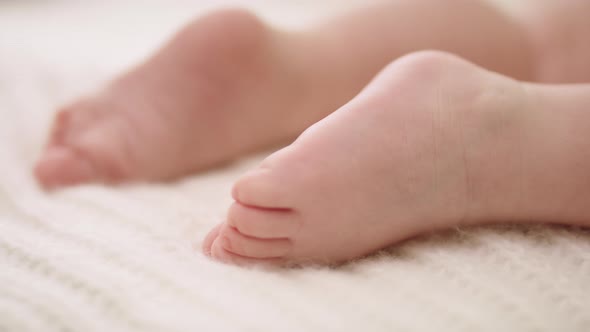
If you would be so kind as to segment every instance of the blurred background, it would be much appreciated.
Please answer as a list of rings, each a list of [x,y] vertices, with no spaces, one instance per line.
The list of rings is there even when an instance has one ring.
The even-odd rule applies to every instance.
[[[232,0],[126,0],[122,1],[110,0],[0,0],[0,57],[9,54],[28,54],[43,58],[45,61],[86,65],[92,62],[99,66],[107,64],[113,71],[115,67],[126,66],[136,61],[164,42],[172,33],[189,20],[214,9],[234,6],[250,8],[264,18],[276,24],[289,27],[298,27],[312,22],[335,11],[345,10],[348,6],[367,1],[357,0]]]

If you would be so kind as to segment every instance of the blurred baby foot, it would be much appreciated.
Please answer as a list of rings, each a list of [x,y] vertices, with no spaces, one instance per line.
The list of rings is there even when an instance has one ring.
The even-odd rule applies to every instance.
[[[144,64],[114,81],[101,92],[63,108],[56,117],[50,138],[34,172],[39,181],[46,189],[89,182],[104,182],[113,183],[130,180],[160,180],[172,178],[209,167],[284,139],[297,136],[309,122],[304,112],[292,112],[303,98],[300,93],[298,75],[287,52],[281,50],[290,39],[268,28],[255,15],[239,10],[224,10],[199,19],[182,30],[165,48]]]

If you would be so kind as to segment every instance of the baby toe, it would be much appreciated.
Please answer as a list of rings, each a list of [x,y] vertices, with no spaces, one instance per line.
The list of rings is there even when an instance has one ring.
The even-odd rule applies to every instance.
[[[214,227],[207,235],[203,241],[202,246],[202,250],[205,255],[210,256],[211,256],[211,252],[213,243],[216,240],[219,235],[220,230],[223,224],[223,223]]]
[[[49,145],[53,145],[64,144],[66,140],[67,134],[71,127],[72,112],[68,110],[62,110],[57,113],[54,121],[49,139]]]
[[[296,212],[288,210],[279,210],[259,208],[244,205],[240,203],[236,202],[229,208],[227,219],[228,224],[239,231],[242,235],[263,239],[288,238],[296,234],[300,227],[300,221],[299,216]]]
[[[259,265],[264,266],[273,266],[280,265],[284,264],[284,259],[280,258],[253,258],[239,255],[231,252],[223,248],[221,239],[222,238],[218,237],[213,243],[211,249],[211,257],[221,262],[241,266],[255,266]]]
[[[290,252],[292,245],[290,240],[286,239],[260,239],[246,236],[242,234],[234,228],[226,224],[221,228],[219,236],[220,245],[225,250],[243,257],[254,258],[277,258],[285,256]]]
[[[91,161],[75,151],[65,146],[51,146],[45,151],[35,168],[35,175],[41,185],[47,189],[53,189],[58,187],[77,184],[89,181],[97,176],[96,170]]]
[[[245,205],[266,208],[271,208],[275,209],[288,208],[293,202],[292,192],[284,185],[287,180],[276,174],[272,169],[260,168],[245,175],[236,182],[232,190],[232,195],[235,200]]]
[[[60,109],[55,116],[48,145],[65,144],[70,140],[78,135],[85,132],[95,124],[99,120],[100,116],[101,110],[95,106],[88,100],[82,100]]]

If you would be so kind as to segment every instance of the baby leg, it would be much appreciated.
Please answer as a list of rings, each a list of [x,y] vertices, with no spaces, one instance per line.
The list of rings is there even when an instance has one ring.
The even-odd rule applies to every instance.
[[[184,29],[162,50],[146,63],[117,79],[100,93],[64,108],[57,117],[47,148],[36,168],[37,177],[45,187],[55,187],[95,181],[156,180],[176,177],[224,162],[243,154],[274,143],[290,139],[352,98],[387,63],[407,53],[423,49],[439,49],[456,53],[474,62],[505,74],[524,79],[533,77],[527,39],[520,26],[484,1],[465,0],[435,1],[396,0],[370,5],[299,32],[287,32],[271,29],[251,14],[234,10],[217,13],[198,20]]]

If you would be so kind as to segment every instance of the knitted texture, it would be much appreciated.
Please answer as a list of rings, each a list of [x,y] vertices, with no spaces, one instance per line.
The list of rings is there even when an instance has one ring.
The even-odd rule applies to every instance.
[[[208,230],[223,219],[225,210],[231,202],[229,192],[232,182],[261,159],[257,156],[230,167],[173,183],[120,187],[86,186],[48,194],[38,188],[29,172],[41,148],[55,107],[78,93],[98,85],[122,66],[124,61],[108,62],[104,45],[118,45],[116,40],[94,40],[98,45],[87,50],[70,40],[50,45],[42,34],[35,39],[23,40],[39,33],[22,31],[12,38],[7,31],[27,28],[28,20],[18,21],[20,11],[13,10],[0,15],[0,91],[0,332],[132,331],[448,331],[590,331],[590,231],[563,227],[523,227],[503,226],[472,229],[456,229],[403,243],[372,257],[337,268],[311,268],[288,270],[256,270],[224,265],[205,258],[197,248]],[[134,50],[139,55],[153,45],[148,39]],[[61,28],[85,20],[79,18],[59,23]]]

